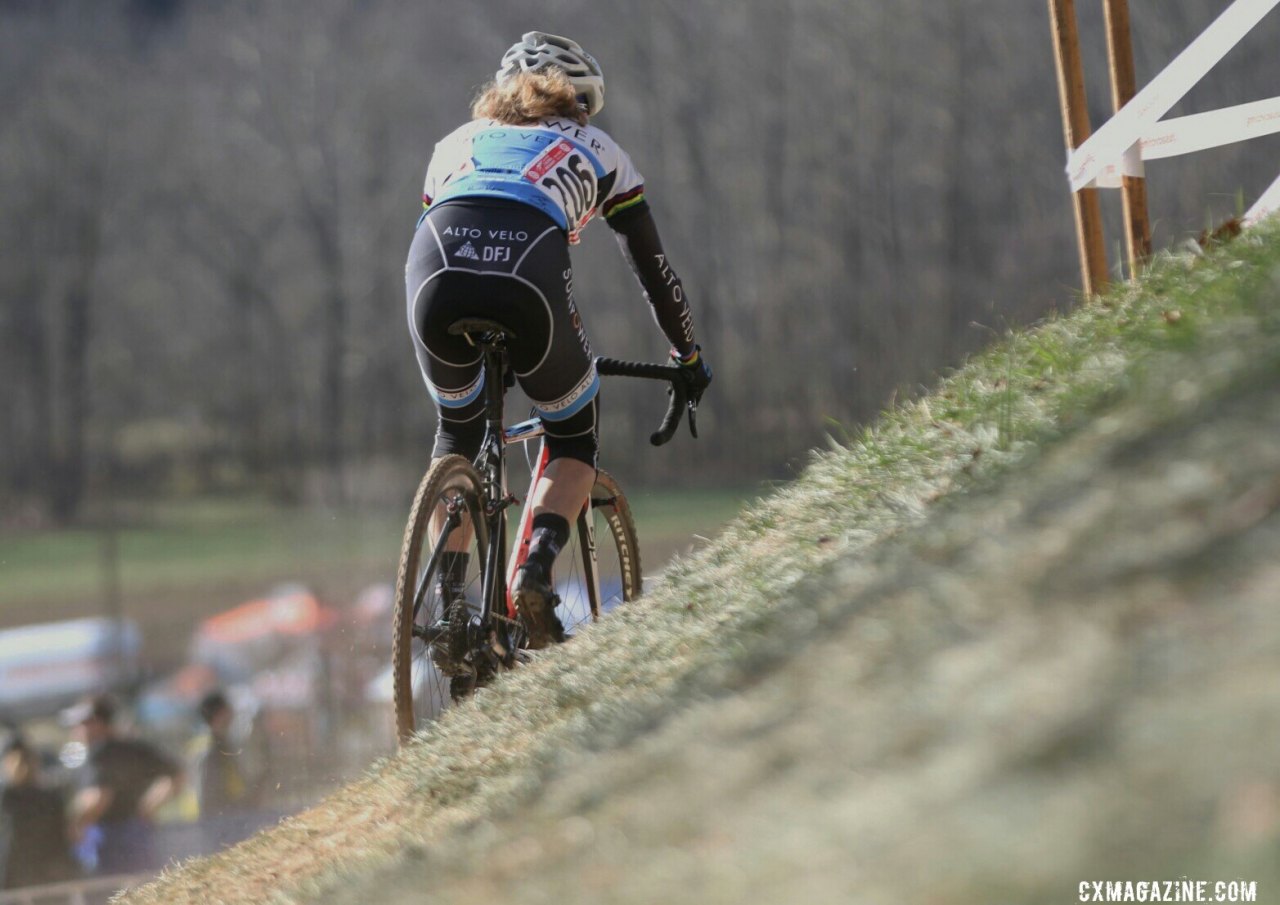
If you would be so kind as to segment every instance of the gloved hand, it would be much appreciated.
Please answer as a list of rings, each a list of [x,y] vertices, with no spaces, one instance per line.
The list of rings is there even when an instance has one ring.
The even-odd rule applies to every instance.
[[[712,380],[714,374],[703,353],[700,346],[696,345],[692,354],[688,359],[683,359],[673,350],[671,354],[673,362],[679,366],[685,376],[685,382],[688,389],[688,397],[691,404],[696,406],[705,390]]]

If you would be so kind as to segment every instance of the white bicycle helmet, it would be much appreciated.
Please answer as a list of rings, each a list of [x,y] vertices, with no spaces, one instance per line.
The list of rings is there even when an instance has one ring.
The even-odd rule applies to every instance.
[[[565,72],[586,106],[588,115],[595,116],[604,106],[604,83],[602,71],[597,61],[572,39],[535,31],[527,33],[503,55],[495,80],[500,82],[522,71],[537,72],[549,66],[559,67]]]

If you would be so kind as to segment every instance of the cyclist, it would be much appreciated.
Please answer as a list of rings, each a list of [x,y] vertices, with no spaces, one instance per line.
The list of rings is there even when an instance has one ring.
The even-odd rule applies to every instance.
[[[473,102],[473,119],[438,142],[427,169],[420,217],[406,265],[408,317],[417,357],[439,416],[433,458],[457,453],[471,460],[478,452],[484,433],[481,357],[465,338],[448,334],[448,326],[462,317],[487,318],[509,327],[511,368],[545,424],[549,464],[530,496],[532,534],[528,554],[512,585],[515,602],[530,632],[529,647],[536,649],[563,638],[551,583],[551,567],[594,483],[597,458],[598,375],[573,294],[574,283],[568,248],[598,212],[616,232],[620,247],[642,286],[657,323],[670,343],[672,360],[687,370],[692,401],[697,401],[713,375],[695,340],[691,312],[681,283],[667,259],[645,197],[643,180],[626,153],[603,131],[588,122],[604,105],[604,82],[599,64],[572,39],[531,31],[505,53],[495,78]],[[455,531],[448,542],[441,569],[443,599],[458,601],[467,563],[465,532]]]

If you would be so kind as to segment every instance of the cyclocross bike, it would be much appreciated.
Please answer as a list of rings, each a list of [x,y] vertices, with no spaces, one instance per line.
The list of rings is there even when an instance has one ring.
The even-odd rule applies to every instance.
[[[481,448],[473,462],[454,454],[434,460],[419,485],[406,526],[395,591],[393,654],[394,699],[398,736],[403,742],[450,703],[466,696],[526,658],[527,633],[508,588],[528,549],[531,532],[531,506],[524,509],[514,541],[515,556],[508,556],[507,510],[521,502],[508,488],[504,451],[506,446],[543,437],[543,424],[537,417],[503,428],[503,397],[510,375],[506,343],[515,333],[491,320],[462,319],[448,327],[481,351],[483,359],[486,426]],[[589,499],[573,525],[573,535],[557,560],[553,582],[559,602],[555,609],[568,635],[623,602],[634,600],[641,593],[642,577],[636,531],[628,503],[615,478],[600,470]],[[660,446],[672,438],[685,411],[696,438],[696,403],[689,399],[685,372],[674,366],[596,358],[599,374],[651,378],[670,382],[668,411],[650,443]],[[461,588],[439,580],[445,545],[461,546],[457,533],[465,535],[467,563]],[[544,442],[532,471],[531,489],[546,467],[548,455]]]

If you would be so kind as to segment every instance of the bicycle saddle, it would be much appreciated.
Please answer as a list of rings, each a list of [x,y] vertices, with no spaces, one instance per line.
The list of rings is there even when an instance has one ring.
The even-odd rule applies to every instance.
[[[450,335],[461,336],[489,334],[494,340],[515,339],[516,335],[510,328],[496,321],[479,318],[462,318],[449,325],[447,331]]]

